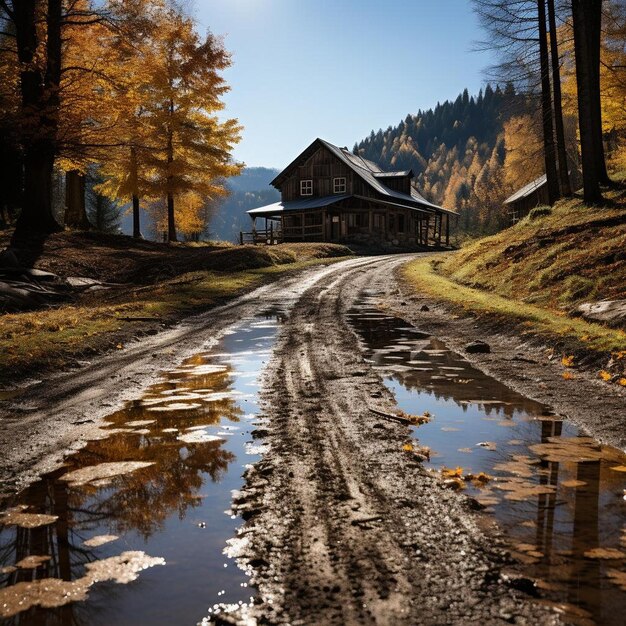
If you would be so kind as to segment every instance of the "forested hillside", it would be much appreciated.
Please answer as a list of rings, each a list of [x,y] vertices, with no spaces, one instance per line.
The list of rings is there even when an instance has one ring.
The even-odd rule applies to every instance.
[[[533,106],[528,97],[517,93],[509,83],[504,89],[488,86],[475,97],[471,97],[466,89],[455,101],[446,101],[432,109],[408,116],[397,126],[371,133],[369,137],[355,145],[354,150],[365,157],[379,163],[385,169],[413,169],[418,188],[428,199],[447,208],[457,209],[461,214],[460,226],[464,231],[477,232],[494,231],[507,224],[508,216],[502,208],[502,202],[517,183],[523,184],[542,172],[535,167],[529,167],[524,176],[529,179],[517,181],[505,178],[504,169],[507,151],[505,137],[509,121],[529,114]]]

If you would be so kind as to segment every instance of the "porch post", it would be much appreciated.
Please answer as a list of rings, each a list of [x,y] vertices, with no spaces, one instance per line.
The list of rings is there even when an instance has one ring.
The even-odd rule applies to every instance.
[[[450,243],[450,215],[446,213],[446,247],[449,247]]]

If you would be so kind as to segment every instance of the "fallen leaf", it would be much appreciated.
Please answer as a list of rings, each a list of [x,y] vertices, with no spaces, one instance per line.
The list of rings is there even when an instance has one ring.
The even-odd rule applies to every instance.
[[[441,468],[441,473],[444,478],[462,478],[463,468],[459,466],[454,469],[446,468],[445,466]]]
[[[567,488],[576,488],[581,487],[587,485],[586,481],[582,481],[573,479],[572,480],[568,480],[564,481],[561,482],[560,485]]]
[[[567,380],[571,380],[575,378],[575,377],[571,372],[567,371],[564,371],[562,375],[563,379]]]
[[[616,549],[612,548],[600,548],[602,547],[593,549],[584,552],[584,557],[592,559],[621,559],[626,557],[626,553]]]
[[[604,370],[602,370],[599,372],[599,376],[603,381],[607,382],[611,380],[612,376],[610,373]]]
[[[565,367],[572,367],[574,363],[574,357],[575,356],[572,355],[568,356],[563,356],[561,360],[561,364]]]
[[[41,565],[51,560],[51,556],[47,555],[37,556],[39,555],[31,555],[22,559],[16,563],[16,566],[23,569],[35,569]]]

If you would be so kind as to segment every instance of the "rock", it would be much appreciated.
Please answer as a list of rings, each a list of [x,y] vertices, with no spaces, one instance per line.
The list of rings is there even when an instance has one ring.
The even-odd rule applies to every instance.
[[[426,312],[430,311],[430,309],[427,305],[423,305],[420,307],[420,311],[422,312]]]
[[[465,352],[470,354],[487,353],[491,352],[489,344],[480,340],[476,340],[465,346]]]
[[[626,300],[605,300],[594,302],[584,303],[578,306],[572,313],[573,316],[579,316],[589,321],[603,323],[611,327],[626,328]]]

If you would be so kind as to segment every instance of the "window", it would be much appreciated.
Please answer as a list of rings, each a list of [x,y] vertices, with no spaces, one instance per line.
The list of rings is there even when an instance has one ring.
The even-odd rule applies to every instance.
[[[346,177],[342,177],[338,178],[333,178],[333,193],[338,194],[346,193]]]
[[[398,233],[404,233],[405,231],[405,216],[401,214],[397,216],[397,220],[398,224],[397,229]]]
[[[369,224],[369,217],[367,213],[347,213],[346,218],[347,224],[349,228],[367,228]]]
[[[382,214],[374,214],[374,228],[377,230],[384,230],[385,222],[385,216]]]
[[[313,181],[310,179],[306,180],[300,180],[300,196],[313,196]]]

